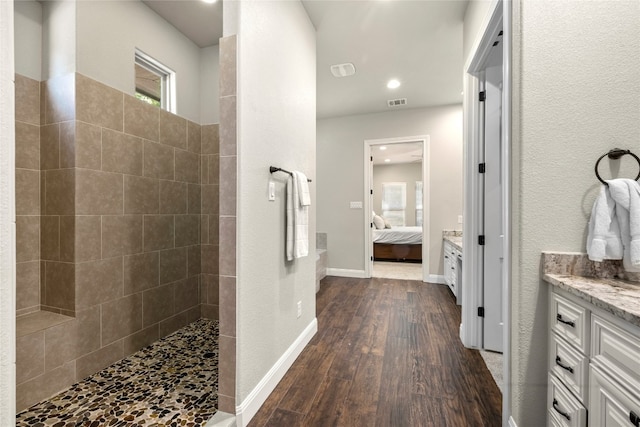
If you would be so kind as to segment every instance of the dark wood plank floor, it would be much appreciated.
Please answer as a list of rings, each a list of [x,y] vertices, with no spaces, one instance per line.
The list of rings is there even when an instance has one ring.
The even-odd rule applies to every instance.
[[[250,423],[250,427],[334,426],[357,427],[382,426],[397,427],[444,426],[501,426],[501,394],[478,351],[464,348],[459,339],[460,310],[446,286],[394,279],[356,279],[328,277],[323,280],[317,301],[318,333],[304,350]]]

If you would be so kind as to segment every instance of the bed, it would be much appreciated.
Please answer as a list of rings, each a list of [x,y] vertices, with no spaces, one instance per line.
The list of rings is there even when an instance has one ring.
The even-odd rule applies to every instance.
[[[373,229],[374,256],[374,260],[390,260],[397,261],[422,262],[422,227],[405,227],[395,226],[389,229]]]

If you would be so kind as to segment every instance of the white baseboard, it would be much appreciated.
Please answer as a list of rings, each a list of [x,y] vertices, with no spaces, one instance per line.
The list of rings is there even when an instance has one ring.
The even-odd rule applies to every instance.
[[[331,268],[327,268],[327,275],[330,276],[346,277],[355,278],[366,278],[364,270],[345,269]]]
[[[509,427],[517,427],[517,425],[514,419],[510,415],[508,422]]]
[[[315,317],[312,321],[278,360],[256,386],[242,403],[236,407],[236,422],[238,426],[245,427],[257,412],[286,373],[296,359],[316,333],[318,328],[317,320]]]
[[[427,282],[429,283],[444,284],[445,284],[444,275],[439,275],[429,274]]]

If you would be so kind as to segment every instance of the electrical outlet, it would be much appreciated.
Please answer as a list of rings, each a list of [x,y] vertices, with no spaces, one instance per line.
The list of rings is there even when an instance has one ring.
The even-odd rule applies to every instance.
[[[458,224],[462,224],[463,222],[463,217],[462,215],[458,215]]]
[[[350,208],[353,209],[361,209],[363,208],[363,204],[362,201],[351,201],[350,204]]]
[[[297,304],[297,318],[300,318],[302,314],[302,301],[298,301]]]

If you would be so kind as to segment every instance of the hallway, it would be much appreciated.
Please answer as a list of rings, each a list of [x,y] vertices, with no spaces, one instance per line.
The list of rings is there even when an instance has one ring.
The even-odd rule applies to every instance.
[[[299,357],[251,422],[250,427],[275,426],[343,426],[348,427],[371,426],[397,427],[444,426],[499,426],[501,422],[501,394],[478,351],[463,348],[458,337],[460,311],[446,286],[395,279],[360,279],[328,277],[322,281],[317,303],[318,333]]]

